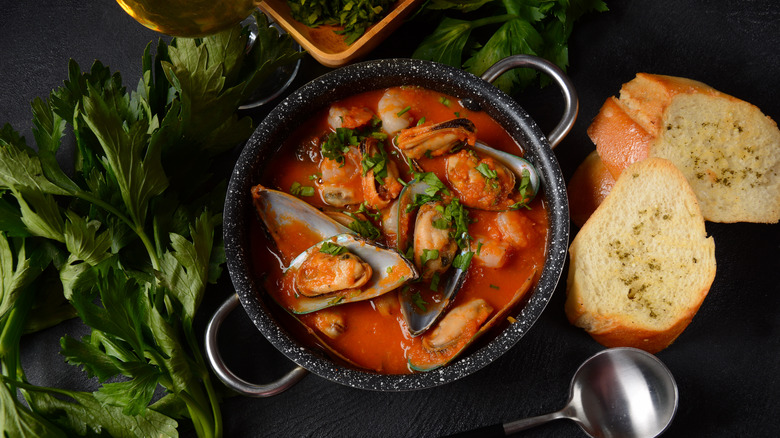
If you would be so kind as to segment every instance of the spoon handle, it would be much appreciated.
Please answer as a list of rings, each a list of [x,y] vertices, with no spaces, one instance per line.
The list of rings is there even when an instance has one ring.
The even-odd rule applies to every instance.
[[[527,418],[506,423],[487,426],[446,436],[441,438],[496,438],[508,436],[520,431],[528,429],[556,419],[567,418],[562,412],[558,411],[553,413]]]
[[[471,430],[466,431],[451,435],[446,436],[441,438],[496,438],[505,437],[506,433],[503,424],[495,424]]]
[[[503,424],[503,428],[506,435],[510,435],[520,431],[526,430],[557,419],[568,418],[560,411],[551,413],[533,417],[517,420]]]

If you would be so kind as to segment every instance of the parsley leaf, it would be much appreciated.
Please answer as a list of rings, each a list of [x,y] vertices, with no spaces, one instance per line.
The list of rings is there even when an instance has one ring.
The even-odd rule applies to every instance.
[[[414,305],[422,311],[427,313],[427,307],[428,303],[422,298],[421,294],[418,290],[417,292],[413,293],[411,297],[412,297],[412,301]]]
[[[343,246],[330,242],[325,241],[319,248],[319,252],[336,256],[344,254],[349,252],[347,248]]]
[[[344,29],[333,31],[337,34],[345,36],[344,41],[348,46],[361,37],[369,26],[378,21],[390,11],[394,2],[390,0],[288,0],[287,3],[290,8],[290,13],[294,19],[310,27],[317,27],[321,25],[340,26]]]
[[[148,45],[142,59],[142,77],[135,92],[126,92],[120,76],[96,61],[87,73],[71,60],[64,86],[33,102],[33,132],[38,148],[37,153],[7,124],[0,131],[0,407],[0,422],[12,436],[177,436],[177,421],[162,412],[186,419],[200,433],[214,437],[222,434],[219,400],[192,324],[208,285],[217,281],[225,260],[220,228],[227,176],[212,174],[213,160],[252,134],[252,119],[237,116],[237,108],[279,65],[299,59],[289,36],[280,36],[263,15],[256,13],[259,43],[246,53],[248,31],[238,26],[216,35],[195,39],[174,38],[169,45],[161,40],[154,58]],[[104,383],[93,393],[39,387],[26,383],[19,356],[22,331],[50,326],[76,313],[91,330],[83,339],[61,338],[61,355]],[[66,175],[55,156],[68,129],[75,139],[73,178]],[[161,385],[168,394],[155,404],[150,402]],[[17,388],[25,401],[17,400]]]
[[[608,10],[604,0],[560,0],[523,2],[499,0],[479,0],[466,2],[455,0],[431,0],[424,8],[428,11],[418,15],[416,19],[426,19],[443,9],[458,12],[459,20],[445,15],[431,34],[424,38],[413,54],[414,58],[438,61],[480,75],[498,60],[511,55],[524,54],[541,56],[553,62],[565,71],[568,64],[568,40],[575,22],[587,12]],[[525,69],[516,69],[506,73],[494,81],[494,85],[511,94],[535,82],[540,76],[537,72]],[[543,75],[540,80],[541,85],[548,83],[550,79]]]
[[[314,187],[301,185],[299,182],[293,182],[290,189],[290,193],[295,196],[305,196],[307,197],[312,196],[316,193]]]
[[[344,155],[349,151],[350,146],[355,146],[359,145],[358,137],[353,129],[346,128],[336,128],[335,132],[331,132],[321,144],[321,150],[323,157],[334,160],[343,165],[345,159]]]

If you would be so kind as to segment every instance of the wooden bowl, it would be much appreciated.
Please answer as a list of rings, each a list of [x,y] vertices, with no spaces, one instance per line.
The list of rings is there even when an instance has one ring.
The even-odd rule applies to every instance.
[[[285,0],[265,0],[259,3],[259,8],[267,15],[271,17],[320,63],[328,67],[340,67],[367,54],[401,25],[403,21],[414,9],[421,0],[399,0],[388,14],[380,21],[369,27],[361,37],[351,45],[345,44],[343,36],[334,33],[339,27],[329,26],[309,27],[293,18],[290,13],[290,9]]]

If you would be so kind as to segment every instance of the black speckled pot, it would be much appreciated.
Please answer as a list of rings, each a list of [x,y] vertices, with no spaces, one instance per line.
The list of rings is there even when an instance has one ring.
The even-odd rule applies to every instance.
[[[569,215],[565,183],[557,161],[547,139],[527,113],[511,98],[486,81],[461,70],[431,62],[408,59],[386,59],[355,64],[330,72],[307,84],[284,100],[269,114],[247,142],[231,176],[225,205],[224,232],[228,269],[241,303],[255,325],[272,344],[294,362],[316,374],[339,383],[357,388],[384,391],[414,390],[441,385],[459,379],[484,367],[514,346],[532,326],[544,309],[555,289],[563,268],[567,251],[569,231]],[[548,210],[550,227],[546,262],[539,281],[525,306],[514,316],[517,321],[480,348],[460,357],[447,366],[429,372],[409,375],[383,375],[344,367],[301,345],[275,320],[268,308],[277,304],[260,298],[265,296],[260,283],[253,274],[248,226],[253,223],[254,212],[249,189],[259,181],[259,176],[265,171],[266,159],[280,148],[284,140],[317,110],[348,96],[370,90],[404,84],[421,86],[462,98],[469,98],[503,126],[525,149],[525,157],[534,164],[541,174],[542,186],[540,193],[544,197]]]

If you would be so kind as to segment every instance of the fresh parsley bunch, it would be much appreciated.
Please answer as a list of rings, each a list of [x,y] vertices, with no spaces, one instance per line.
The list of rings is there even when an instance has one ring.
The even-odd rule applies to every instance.
[[[310,27],[316,27],[323,25],[344,27],[343,29],[335,32],[344,36],[346,45],[352,44],[361,37],[369,26],[378,21],[390,11],[396,0],[288,0],[287,3],[290,8],[291,16],[298,21]]]
[[[430,0],[425,7],[427,13],[446,11],[450,14],[442,18],[437,28],[421,42],[413,54],[414,58],[431,60],[462,68],[476,75],[480,75],[496,62],[510,55],[523,54],[540,56],[553,62],[565,71],[568,64],[568,41],[574,22],[587,12],[608,10],[604,0]],[[533,83],[539,74],[534,70],[524,69],[515,69],[504,74],[494,81],[494,85],[509,93],[513,93]]]
[[[153,57],[148,46],[143,57],[143,75],[135,91],[127,92],[119,75],[98,62],[86,73],[72,60],[64,86],[32,104],[36,152],[7,124],[0,131],[0,423],[5,436],[78,436],[106,434],[117,437],[177,436],[178,421],[189,420],[199,437],[222,436],[219,396],[202,355],[192,324],[207,286],[220,276],[224,259],[220,228],[227,176],[213,170],[214,161],[250,136],[254,126],[250,118],[237,116],[237,108],[279,66],[299,59],[288,36],[281,37],[262,14],[256,14],[258,37],[247,53],[248,29],[239,26],[208,38],[160,41]],[[61,355],[103,383],[96,392],[85,392],[35,386],[27,382],[19,357],[21,334],[56,324],[76,314],[92,331],[80,340],[67,335],[61,339]],[[63,140],[69,133],[76,142],[72,173],[63,170],[55,159]],[[165,396],[152,403],[157,388],[164,388]],[[17,400],[20,392],[27,405]]]

